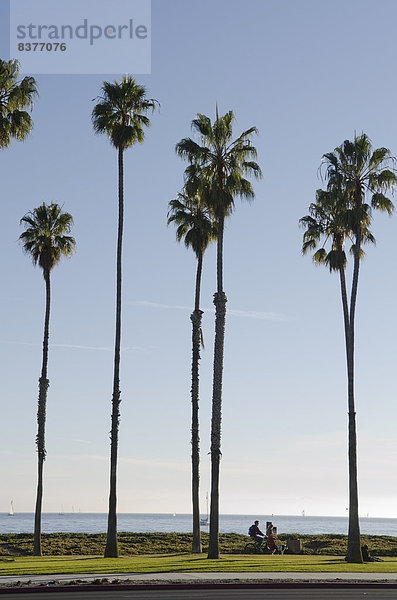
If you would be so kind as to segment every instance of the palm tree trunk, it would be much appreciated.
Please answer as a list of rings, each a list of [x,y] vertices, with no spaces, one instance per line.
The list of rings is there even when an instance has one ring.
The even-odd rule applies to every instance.
[[[34,556],[42,556],[41,537],[41,520],[42,508],[43,486],[43,466],[46,454],[45,445],[45,431],[46,413],[47,393],[49,385],[49,381],[47,378],[50,316],[51,291],[50,284],[50,272],[44,269],[44,276],[46,287],[46,302],[44,326],[43,347],[42,366],[41,375],[39,381],[39,391],[37,416],[38,430],[36,441],[38,456],[38,475],[34,527]]]
[[[214,296],[215,312],[215,331],[214,354],[211,435],[211,491],[209,544],[208,559],[219,559],[219,478],[221,451],[221,428],[222,406],[222,387],[226,307],[227,297],[223,290],[223,249],[224,215],[218,218],[217,259],[217,292]]]
[[[361,229],[359,229],[356,238],[351,296],[350,309],[349,336],[348,377],[348,437],[349,441],[348,448],[349,476],[349,519],[348,538],[347,561],[354,563],[363,563],[361,548],[358,506],[358,488],[357,465],[357,443],[356,420],[354,393],[354,335],[355,313],[358,285],[361,242]]]
[[[117,253],[116,296],[116,326],[115,337],[114,370],[111,424],[111,445],[110,468],[110,481],[109,504],[107,537],[104,557],[118,558],[117,527],[117,468],[118,446],[118,437],[120,414],[119,406],[121,401],[120,382],[120,360],[121,338],[121,301],[122,279],[122,249],[124,206],[123,179],[123,150],[120,146],[118,150],[118,230]]]
[[[200,450],[199,445],[200,441],[199,434],[199,369],[200,353],[202,312],[199,307],[200,303],[200,294],[203,256],[201,253],[198,257],[195,292],[195,309],[191,316],[192,326],[192,383],[191,390],[192,412],[192,428],[191,432],[192,456],[192,494],[193,528],[192,553],[202,553],[200,529],[199,477]]]

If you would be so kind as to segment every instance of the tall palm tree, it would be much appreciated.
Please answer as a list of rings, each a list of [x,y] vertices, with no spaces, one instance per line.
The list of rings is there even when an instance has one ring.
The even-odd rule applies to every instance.
[[[197,259],[197,263],[194,310],[190,316],[192,323],[192,378],[191,391],[192,413],[191,439],[192,451],[192,494],[193,528],[192,553],[202,553],[200,529],[199,482],[199,465],[200,461],[199,434],[199,375],[200,345],[204,345],[201,325],[203,312],[200,308],[200,297],[202,270],[204,253],[210,242],[216,240],[216,225],[208,209],[200,200],[198,195],[190,196],[186,192],[178,194],[178,198],[170,201],[167,224],[174,223],[177,227],[176,235],[178,243],[184,239],[185,246],[193,249]]]
[[[69,213],[63,212],[58,204],[53,203],[48,206],[45,203],[25,215],[19,222],[25,226],[25,230],[18,239],[22,242],[24,252],[30,255],[34,264],[39,266],[42,270],[45,282],[46,295],[42,364],[41,375],[39,379],[39,390],[37,418],[38,430],[36,441],[38,456],[38,479],[35,511],[34,534],[34,555],[42,556],[41,539],[41,520],[43,489],[43,466],[46,455],[45,442],[45,430],[47,395],[49,381],[47,377],[51,294],[50,275],[53,268],[60,260],[62,256],[70,257],[75,248],[75,239],[69,235],[73,225],[73,218]]]
[[[18,82],[18,79],[20,66],[17,60],[4,61],[0,59],[0,149],[4,149],[9,146],[13,138],[22,141],[30,134],[33,124],[31,117],[25,109],[33,107],[33,99],[37,92],[36,82],[33,77],[27,76]]]
[[[104,557],[118,557],[117,530],[117,471],[118,433],[120,414],[119,408],[121,399],[120,381],[121,313],[122,264],[122,252],[124,209],[124,166],[123,161],[124,151],[138,142],[142,143],[144,139],[144,128],[150,126],[150,121],[146,114],[149,110],[154,111],[156,100],[146,98],[146,90],[130,76],[124,76],[121,82],[104,82],[101,89],[102,94],[92,112],[92,122],[95,133],[107,135],[112,145],[117,149],[118,155],[118,225],[117,248],[116,289],[116,320],[113,387],[111,425],[110,485],[107,539]]]
[[[180,157],[188,160],[190,164],[185,171],[185,177],[188,185],[199,186],[201,197],[214,215],[217,225],[217,291],[214,295],[215,312],[215,332],[211,432],[211,483],[210,532],[208,558],[219,559],[219,475],[221,452],[221,430],[224,341],[227,298],[223,288],[223,242],[225,218],[232,213],[236,196],[249,200],[254,199],[254,192],[251,184],[244,176],[252,175],[257,178],[261,178],[261,169],[255,161],[257,153],[250,139],[253,134],[257,133],[257,129],[252,127],[233,140],[233,128],[234,116],[232,110],[219,118],[217,109],[214,123],[206,116],[200,113],[192,122],[192,129],[199,134],[200,144],[189,138],[184,138],[176,145],[176,152]]]
[[[373,209],[384,211],[391,215],[394,209],[392,202],[385,194],[393,190],[397,182],[397,178],[392,165],[394,160],[389,150],[385,148],[373,150],[368,136],[364,133],[355,137],[353,142],[346,140],[332,152],[323,155],[323,166],[326,170],[327,191],[317,191],[317,203],[310,208],[310,216],[304,217],[300,222],[307,230],[304,235],[303,253],[315,248],[322,235],[332,240],[332,250],[328,254],[323,247],[315,253],[314,260],[328,265],[331,271],[338,270],[340,275],[345,331],[346,354],[348,378],[348,418],[349,510],[349,521],[347,561],[362,563],[358,506],[357,459],[357,437],[355,411],[354,382],[354,358],[355,312],[357,297],[360,260],[363,255],[362,244],[376,241],[369,229]],[[353,270],[350,299],[348,303],[345,275],[346,258],[343,247],[344,241],[348,237],[352,240]],[[367,194],[371,197],[369,205],[366,201]]]

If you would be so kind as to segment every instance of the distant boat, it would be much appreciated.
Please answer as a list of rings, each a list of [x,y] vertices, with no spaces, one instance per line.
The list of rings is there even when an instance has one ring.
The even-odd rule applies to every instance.
[[[10,509],[8,513],[8,516],[14,516],[14,509],[13,500],[11,500],[10,505]]]
[[[206,518],[204,518],[200,519],[200,525],[208,525],[209,519],[209,502],[208,491],[206,494],[206,509],[207,513],[206,514]]]
[[[305,514],[305,510],[302,510],[302,514],[301,512],[302,516],[303,517],[307,516]]]

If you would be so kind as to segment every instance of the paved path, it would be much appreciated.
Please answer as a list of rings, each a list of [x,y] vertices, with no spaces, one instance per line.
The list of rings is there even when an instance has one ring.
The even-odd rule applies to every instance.
[[[243,583],[280,582],[287,583],[296,582],[300,583],[307,582],[349,582],[388,583],[397,585],[397,573],[318,573],[288,572],[242,572],[236,573],[226,572],[202,573],[157,573],[137,574],[133,573],[111,574],[91,574],[67,575],[63,574],[47,575],[0,576],[0,586],[14,586],[18,582],[23,585],[39,585],[51,583],[67,584],[69,582],[80,582],[86,584],[103,580],[114,582],[169,584],[198,583]]]

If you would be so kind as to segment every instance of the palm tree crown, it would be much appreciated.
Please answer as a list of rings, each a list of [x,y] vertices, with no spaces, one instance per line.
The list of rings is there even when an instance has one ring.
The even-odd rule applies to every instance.
[[[4,61],[0,59],[0,149],[8,148],[13,138],[23,141],[32,130],[33,123],[30,114],[24,109],[33,107],[33,98],[37,93],[36,82],[34,78],[29,76],[24,77],[18,84],[19,66],[19,62],[16,60]]]
[[[217,231],[216,225],[208,209],[200,200],[198,195],[191,197],[185,192],[179,193],[177,198],[169,202],[169,208],[167,224],[175,223],[177,227],[176,233],[177,241],[180,242],[184,239],[184,243],[187,248],[191,247],[198,259],[204,253],[209,243],[215,240]]]
[[[104,82],[102,88],[103,95],[99,98],[100,100],[93,110],[92,115],[93,128],[96,133],[106,133],[114,147],[124,150],[137,142],[142,143],[144,139],[144,127],[150,126],[150,121],[146,114],[149,110],[154,110],[157,102],[155,99],[146,99],[146,91],[144,87],[136,83],[135,79],[130,76],[124,76],[121,82]]]
[[[359,136],[355,135],[353,141],[346,140],[332,152],[324,154],[322,166],[326,171],[326,177],[328,181],[328,189],[332,188],[341,189],[346,194],[345,199],[349,204],[351,208],[355,210],[354,219],[351,224],[356,233],[360,226],[362,214],[361,206],[366,213],[370,214],[369,205],[365,205],[365,197],[367,192],[371,195],[370,208],[382,210],[391,215],[394,209],[393,204],[385,194],[388,190],[392,190],[397,183],[396,173],[393,167],[395,160],[388,149],[383,147],[373,150],[371,142],[367,134],[363,133]]]
[[[252,127],[241,134],[236,140],[232,141],[234,117],[233,111],[229,111],[223,116],[217,116],[213,124],[207,115],[199,114],[192,122],[192,129],[198,133],[200,137],[201,145],[190,138],[185,138],[178,143],[176,147],[177,154],[191,163],[185,170],[186,180],[190,186],[198,185],[202,188],[203,199],[217,218],[226,216],[233,211],[235,196],[250,200],[254,198],[253,186],[244,176],[253,174],[255,178],[261,178],[261,169],[254,160],[258,157],[256,150],[249,138],[253,134],[257,133],[256,127]]]
[[[346,268],[347,260],[345,249],[345,241],[350,240],[352,244],[349,252],[354,253],[355,246],[353,233],[354,215],[342,191],[331,188],[327,190],[318,189],[316,193],[316,202],[309,205],[309,214],[299,220],[300,225],[306,229],[303,238],[302,254],[306,254],[310,251],[316,250],[313,255],[314,264],[325,264],[331,272]],[[363,205],[361,218],[362,238],[363,243],[375,243],[375,239],[368,228],[371,221],[370,207]],[[360,249],[360,258],[364,257],[364,250]],[[330,249],[326,249],[329,243]]]
[[[23,244],[23,248],[25,252],[31,255],[34,265],[38,264],[42,268],[44,276],[49,273],[62,256],[70,257],[75,248],[75,241],[73,237],[67,235],[71,231],[73,224],[73,217],[68,213],[64,213],[58,204],[53,203],[48,206],[45,203],[25,215],[20,222],[26,226],[25,231],[21,234],[19,239]]]

